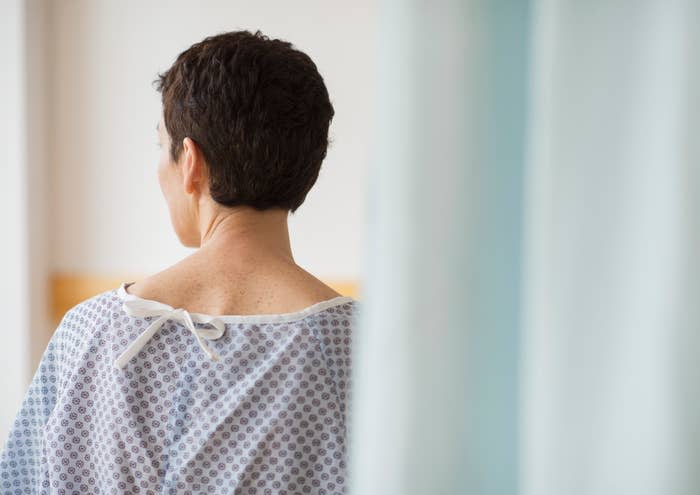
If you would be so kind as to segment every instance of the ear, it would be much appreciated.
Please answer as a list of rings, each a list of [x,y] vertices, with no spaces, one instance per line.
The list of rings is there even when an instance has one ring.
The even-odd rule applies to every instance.
[[[203,154],[197,144],[188,136],[183,139],[182,161],[182,170],[185,192],[189,193],[200,192],[205,179],[206,169]]]

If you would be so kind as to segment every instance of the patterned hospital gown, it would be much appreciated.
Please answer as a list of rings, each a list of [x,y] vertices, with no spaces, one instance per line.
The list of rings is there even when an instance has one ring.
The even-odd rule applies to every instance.
[[[198,493],[217,494],[345,494],[351,370],[351,343],[360,303],[346,295],[323,301],[298,312],[275,315],[231,315],[215,317],[185,311],[127,293],[123,282],[120,287],[101,293],[71,308],[64,316],[46,348],[0,456],[0,494],[147,494]]]

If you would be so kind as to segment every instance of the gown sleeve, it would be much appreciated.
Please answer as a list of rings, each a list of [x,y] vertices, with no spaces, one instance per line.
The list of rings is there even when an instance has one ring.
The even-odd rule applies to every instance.
[[[56,404],[60,377],[63,343],[63,327],[64,317],[48,343],[26,393],[19,407],[0,456],[0,494],[27,494],[48,493],[48,468],[46,464],[44,437],[45,426]]]

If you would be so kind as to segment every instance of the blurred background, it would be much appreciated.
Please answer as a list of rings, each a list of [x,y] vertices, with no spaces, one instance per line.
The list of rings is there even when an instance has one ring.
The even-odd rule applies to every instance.
[[[359,298],[363,309],[354,342],[354,376],[349,432],[351,493],[356,494],[700,494],[700,400],[698,396],[700,333],[700,148],[697,130],[700,123],[700,3],[695,0],[435,0],[361,0],[353,2],[64,0],[3,0],[0,20],[2,171],[0,198],[6,212],[2,293],[6,330],[0,352],[0,433],[6,433],[48,339],[65,310],[85,298],[169,266],[189,253],[174,236],[157,181],[156,125],[161,103],[150,82],[193,42],[222,30],[250,29],[290,41],[310,55],[324,77],[337,113],[331,128],[332,144],[316,187],[289,224],[296,261],[341,292]]]

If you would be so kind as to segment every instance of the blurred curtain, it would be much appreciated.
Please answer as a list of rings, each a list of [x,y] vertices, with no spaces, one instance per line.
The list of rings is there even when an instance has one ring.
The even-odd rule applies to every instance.
[[[700,331],[700,154],[696,135],[700,118],[700,7],[696,0],[554,1],[383,1],[379,109],[368,220],[370,227],[364,312],[356,339],[350,432],[350,485],[353,495],[366,494],[683,494],[700,493],[700,401],[698,395]]]

